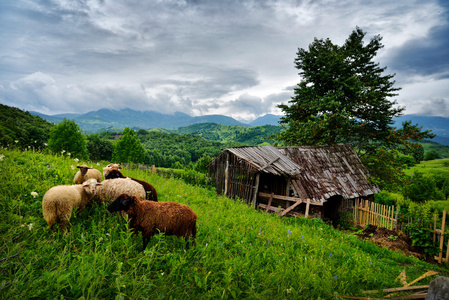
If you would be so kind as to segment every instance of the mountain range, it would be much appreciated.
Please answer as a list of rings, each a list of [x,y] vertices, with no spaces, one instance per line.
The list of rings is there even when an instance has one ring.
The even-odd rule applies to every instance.
[[[265,115],[247,123],[240,122],[230,117],[222,115],[209,115],[194,117],[181,112],[177,112],[173,114],[164,114],[153,111],[139,111],[128,109],[117,110],[105,109],[101,109],[83,114],[67,114],[47,115],[36,112],[30,111],[31,115],[37,115],[46,120],[56,124],[62,121],[64,118],[74,120],[83,131],[87,133],[91,133],[109,130],[120,130],[126,127],[147,129],[156,128],[174,129],[201,123],[212,123],[225,125],[250,126],[279,125],[279,121],[282,116],[270,114]],[[393,118],[393,121],[399,126],[405,121],[409,120],[414,124],[418,124],[424,130],[430,130],[437,135],[432,141],[436,142],[443,145],[449,145],[449,118],[418,115],[411,114]]]
[[[249,126],[277,125],[281,116],[272,115],[268,114],[253,121],[248,123],[244,123],[227,116],[221,115],[209,115],[194,117],[181,112],[177,112],[173,114],[164,114],[153,111],[138,111],[130,109],[115,110],[107,109],[100,109],[100,110],[88,112],[84,114],[68,114],[46,115],[41,113],[30,111],[31,115],[36,115],[48,121],[56,124],[62,121],[64,118],[74,120],[80,127],[84,131],[89,133],[109,129],[121,129],[126,127],[147,129],[154,128],[174,129],[200,123],[213,123],[226,125]]]

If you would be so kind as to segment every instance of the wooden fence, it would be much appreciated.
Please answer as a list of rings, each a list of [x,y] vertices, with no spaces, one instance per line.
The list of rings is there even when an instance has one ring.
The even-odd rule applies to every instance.
[[[395,210],[394,206],[389,206],[376,203],[367,200],[359,199],[355,199],[353,206],[348,208],[352,213],[351,219],[347,221],[350,221],[355,226],[361,226],[363,227],[369,224],[374,225],[392,230],[397,227],[397,217],[395,217]]]

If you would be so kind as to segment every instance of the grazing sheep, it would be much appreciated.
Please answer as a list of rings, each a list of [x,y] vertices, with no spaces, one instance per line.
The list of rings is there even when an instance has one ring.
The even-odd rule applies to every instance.
[[[50,188],[43,197],[42,204],[43,216],[52,231],[53,227],[59,217],[59,224],[61,231],[66,231],[66,226],[71,217],[72,209],[79,207],[80,211],[84,209],[87,203],[91,200],[97,189],[97,187],[103,185],[95,179],[89,179],[82,184],[72,185],[61,185]]]
[[[119,164],[111,163],[109,164],[105,167],[103,169],[103,175],[105,179],[106,179],[106,178],[108,174],[111,170],[117,170],[122,169],[122,166]]]
[[[146,200],[156,201],[157,203],[157,193],[155,188],[150,184],[144,181],[137,179],[129,177],[127,177],[134,181],[139,183],[144,187],[146,194]],[[105,176],[105,180],[106,179],[127,178],[117,169],[113,169]]]
[[[145,200],[146,194],[144,189],[142,185],[128,178],[124,179],[121,178],[117,179],[107,179],[102,182],[102,186],[96,191],[95,198],[98,201],[104,203],[109,203],[113,201],[120,195],[124,193],[135,196],[140,200]]]
[[[97,182],[101,182],[102,180],[101,172],[96,169],[89,167],[86,165],[77,166],[77,168],[81,169],[75,174],[73,182],[76,184],[80,184],[86,181],[87,180],[92,178],[97,180]]]
[[[187,242],[186,247],[189,248],[189,237],[192,237],[194,244],[196,235],[196,225],[197,215],[188,206],[173,202],[164,202],[140,201],[135,196],[131,196],[126,194],[122,194],[109,205],[107,209],[109,212],[126,211],[129,217],[129,227],[135,235],[141,230],[143,241],[143,249],[144,251],[152,236],[158,233],[158,231],[163,232],[167,235],[176,235],[178,238],[183,237]]]

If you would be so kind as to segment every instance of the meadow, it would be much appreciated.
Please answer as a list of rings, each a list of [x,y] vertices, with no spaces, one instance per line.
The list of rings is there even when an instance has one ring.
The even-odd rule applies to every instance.
[[[159,201],[172,201],[189,205],[198,215],[196,245],[186,251],[184,241],[163,234],[153,237],[145,251],[141,251],[142,237],[133,237],[127,229],[126,221],[118,214],[108,214],[105,205],[94,205],[72,216],[69,233],[50,232],[42,214],[42,197],[50,187],[60,184],[71,184],[78,164],[86,163],[100,170],[109,162],[77,161],[66,153],[55,156],[38,152],[1,149],[0,154],[0,237],[0,259],[18,255],[0,262],[0,298],[7,299],[247,299],[340,299],[336,295],[360,296],[364,290],[381,289],[402,286],[396,279],[405,268],[409,282],[431,269],[444,276],[449,276],[449,269],[379,247],[370,242],[361,240],[350,231],[340,231],[318,219],[282,217],[257,211],[238,200],[218,196],[213,189],[190,185],[173,178],[168,179],[148,171],[123,169],[123,174],[150,182],[157,189]],[[419,284],[428,284],[435,276],[420,280]]]

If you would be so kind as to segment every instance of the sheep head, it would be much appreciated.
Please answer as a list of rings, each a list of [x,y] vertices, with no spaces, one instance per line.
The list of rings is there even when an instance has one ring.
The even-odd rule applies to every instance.
[[[89,167],[86,165],[80,165],[82,166],[77,166],[77,168],[79,168],[81,173],[83,176],[86,175],[87,171],[92,168],[90,167]]]
[[[131,196],[126,194],[122,194],[116,198],[107,208],[108,212],[113,213],[111,212],[122,211],[127,211],[133,202],[136,200],[138,201],[135,196]]]
[[[99,182],[98,183],[96,179],[89,179],[83,183],[83,188],[87,194],[91,194],[92,195],[96,193],[96,191],[97,187],[102,185],[103,184]]]
[[[104,176],[106,180],[108,178],[106,178],[110,171],[111,172],[113,170],[117,170],[122,169],[122,166],[119,164],[111,163],[109,164],[105,167],[103,169],[103,176]]]
[[[111,171],[106,174],[105,179],[115,179],[124,177],[118,169],[112,169]]]

